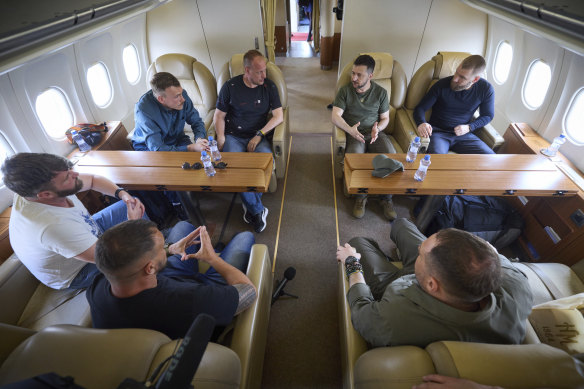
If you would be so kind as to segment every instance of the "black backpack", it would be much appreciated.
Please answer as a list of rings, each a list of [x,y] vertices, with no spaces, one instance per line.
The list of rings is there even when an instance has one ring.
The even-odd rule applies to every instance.
[[[483,196],[451,195],[453,196],[445,196],[443,203],[428,227],[427,237],[439,230],[452,227],[470,232],[488,241],[498,250],[507,246],[517,239],[521,233],[524,223],[520,214],[503,199],[497,197]]]

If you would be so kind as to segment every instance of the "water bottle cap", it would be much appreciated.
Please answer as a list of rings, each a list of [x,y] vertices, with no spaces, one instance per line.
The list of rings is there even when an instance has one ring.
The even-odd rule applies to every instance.
[[[425,155],[424,160],[428,161],[429,159],[430,161],[430,155]]]
[[[420,142],[420,137],[416,136],[418,137],[415,137],[414,142]]]
[[[206,151],[202,151],[201,154],[203,156],[207,156],[207,152]]]
[[[566,135],[562,134],[558,137],[563,138],[565,138],[565,136]]]
[[[215,138],[211,135],[209,137],[208,135],[208,140],[211,141]]]
[[[77,130],[71,130],[71,134],[74,135],[78,133]]]

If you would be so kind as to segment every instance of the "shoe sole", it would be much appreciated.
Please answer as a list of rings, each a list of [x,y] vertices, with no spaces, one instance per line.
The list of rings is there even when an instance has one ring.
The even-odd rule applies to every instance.
[[[257,228],[255,231],[258,233],[259,233],[266,229],[267,223],[266,221],[268,213],[269,212],[267,208],[264,207],[264,211],[266,212],[262,212],[262,220],[263,226],[258,232]]]
[[[251,222],[251,220],[246,219],[246,217],[247,213],[248,215],[246,206],[242,203],[243,213],[243,219],[246,224],[250,224]]]

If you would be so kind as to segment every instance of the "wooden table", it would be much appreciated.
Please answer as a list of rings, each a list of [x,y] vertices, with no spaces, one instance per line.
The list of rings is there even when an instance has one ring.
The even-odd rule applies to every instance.
[[[346,191],[351,194],[395,194],[418,195],[435,195],[425,205],[417,219],[418,228],[424,232],[445,195],[454,195],[529,196],[561,196],[576,195],[579,188],[567,177],[546,157],[539,155],[491,154],[484,155],[452,154],[432,154],[431,161],[426,178],[421,182],[415,181],[413,177],[423,155],[419,155],[413,163],[405,162],[405,154],[387,154],[387,156],[403,163],[404,171],[397,171],[384,178],[372,177],[372,160],[378,154],[346,154],[344,168]]]
[[[191,218],[200,225],[206,224],[204,218],[198,206],[198,201],[192,196],[192,192],[204,191],[209,192],[266,192],[269,186],[273,165],[271,153],[234,153],[226,152],[222,153],[222,161],[227,163],[227,169],[216,169],[216,175],[212,177],[207,177],[203,169],[196,170],[192,169],[186,170],[181,167],[185,161],[191,164],[199,162],[201,154],[197,152],[163,152],[141,151],[91,151],[87,153],[76,153],[69,158],[74,162],[74,170],[80,173],[88,173],[104,176],[124,188],[139,190],[178,191],[182,202]]]

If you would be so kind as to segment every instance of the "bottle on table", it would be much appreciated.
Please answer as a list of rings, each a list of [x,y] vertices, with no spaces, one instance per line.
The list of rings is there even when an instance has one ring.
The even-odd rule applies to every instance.
[[[419,168],[418,169],[415,173],[413,178],[417,181],[422,181],[425,179],[427,172],[428,167],[431,163],[430,159],[430,155],[425,155],[425,156],[420,162]]]
[[[415,137],[415,138],[411,143],[407,152],[406,159],[407,162],[412,162],[416,159],[418,151],[421,146],[421,144],[420,137]]]
[[[208,138],[211,156],[212,161],[216,161],[217,162],[221,160],[221,154],[219,150],[218,149],[218,145],[216,140],[214,140],[213,136],[209,136]]]
[[[91,150],[91,146],[85,141],[81,134],[79,134],[77,130],[72,130],[71,133],[72,138],[76,143],[78,145],[79,149],[81,152],[85,152]]]
[[[555,137],[552,143],[548,148],[544,148],[539,151],[543,154],[550,157],[554,157],[557,153],[557,152],[561,145],[565,143],[566,139],[565,135],[562,134],[561,136]]]
[[[215,176],[216,172],[211,162],[211,157],[208,155],[206,151],[202,151],[201,154],[201,160],[203,164],[206,175],[210,177]]]

